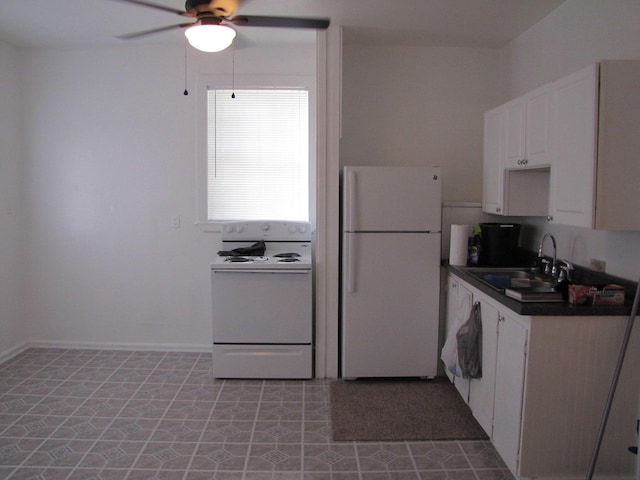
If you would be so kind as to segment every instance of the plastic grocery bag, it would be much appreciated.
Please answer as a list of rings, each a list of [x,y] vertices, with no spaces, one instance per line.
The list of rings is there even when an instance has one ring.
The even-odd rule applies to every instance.
[[[469,318],[460,328],[456,334],[458,364],[463,378],[482,378],[482,328],[480,302],[477,302],[473,304]]]
[[[456,324],[452,325],[451,329],[448,333],[447,338],[443,346],[441,353],[441,358],[447,370],[452,374],[459,377],[464,376],[458,360],[458,346],[457,333],[463,321],[460,321]]]

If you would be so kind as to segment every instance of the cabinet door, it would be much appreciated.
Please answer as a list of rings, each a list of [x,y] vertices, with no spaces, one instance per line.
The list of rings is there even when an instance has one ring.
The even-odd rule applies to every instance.
[[[640,162],[637,157],[640,150],[640,97],[637,92],[640,84],[640,61],[627,60],[623,61],[600,61],[599,76],[599,134],[598,138],[596,211],[595,228],[607,230],[631,230],[640,231],[640,188]]]
[[[448,281],[447,313],[446,316],[446,332],[447,338],[450,333],[456,332],[460,327],[469,317],[473,303],[473,294],[468,288],[455,277],[449,276]],[[449,371],[445,369],[448,378],[452,381],[464,400],[468,403],[469,393],[469,380],[452,375]]]
[[[459,282],[458,289],[458,294],[456,308],[457,324],[460,325],[467,321],[471,313],[473,302],[473,293],[463,284]],[[469,379],[459,377],[455,377],[454,384],[466,403],[469,401]]]
[[[458,297],[459,281],[454,277],[448,275],[447,284],[447,299],[446,310],[445,333],[445,340],[447,339],[454,328],[456,324],[456,310]],[[454,383],[455,376],[445,366],[444,371],[451,382]]]
[[[494,214],[501,214],[502,210],[502,206],[504,175],[503,164],[506,111],[502,106],[485,113],[484,120],[484,140],[483,163],[483,187],[482,210],[487,213]]]
[[[551,220],[555,223],[591,228],[593,224],[595,188],[597,110],[597,87],[598,65],[593,65],[564,78],[553,84],[553,95],[554,111],[552,124],[554,160],[551,176],[550,208]]]
[[[526,105],[525,98],[522,97],[511,101],[503,106],[506,115],[505,146],[505,160],[504,167],[507,168],[519,167],[523,165],[522,161],[526,158],[525,148],[526,142]]]
[[[509,169],[531,168],[551,165],[551,118],[552,110],[551,85],[546,85],[522,97],[511,101],[504,105],[506,117],[505,154],[504,168]]]
[[[496,363],[494,420],[493,425],[493,444],[502,458],[512,471],[517,471],[520,446],[520,440],[527,346],[528,332],[526,328],[508,316],[500,314]]]
[[[553,106],[552,102],[551,85],[546,85],[526,95],[526,127],[525,150],[525,161],[522,166],[529,168],[550,165],[552,161],[551,125]]]
[[[482,379],[470,379],[469,396],[469,405],[475,418],[487,433],[490,437],[492,435],[494,411],[494,397],[496,378],[496,362],[498,343],[498,329],[499,313],[497,309],[488,303],[481,301],[480,306],[482,325]]]

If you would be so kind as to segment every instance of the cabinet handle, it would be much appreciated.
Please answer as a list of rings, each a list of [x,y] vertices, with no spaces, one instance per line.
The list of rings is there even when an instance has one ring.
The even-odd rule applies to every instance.
[[[498,321],[500,322],[504,322],[505,318],[503,315],[499,315],[498,317]]]
[[[499,207],[497,207],[496,210],[497,213],[500,213],[501,212],[501,208]]]
[[[546,217],[546,220],[550,222],[551,221],[553,220],[553,216],[550,216],[550,215]]]
[[[526,166],[528,164],[528,160],[526,159],[521,159],[517,160],[517,165],[522,166]]]

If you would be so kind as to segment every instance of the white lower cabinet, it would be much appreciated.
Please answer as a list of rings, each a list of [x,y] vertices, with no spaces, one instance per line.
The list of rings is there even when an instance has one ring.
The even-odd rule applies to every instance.
[[[448,280],[447,291],[446,335],[453,331],[457,331],[462,324],[469,318],[473,302],[473,295],[467,287],[457,279],[450,276]],[[468,403],[469,393],[469,380],[459,377],[453,376],[445,367],[445,372],[456,388],[464,400]]]
[[[469,380],[469,405],[475,417],[490,437],[493,433],[495,388],[496,388],[496,368],[498,357],[499,320],[501,316],[500,312],[490,304],[480,299],[480,307],[482,323],[482,378]]]
[[[499,314],[499,319],[497,349],[495,367],[495,394],[492,439],[496,449],[503,459],[512,469],[517,470],[520,450],[521,423],[524,395],[525,363],[527,355],[528,329],[506,314]]]
[[[458,315],[467,316],[473,302],[480,302],[483,329],[482,378],[469,380],[453,378],[455,386],[468,384],[468,388],[458,388],[505,463],[518,479],[566,479],[583,478],[589,465],[628,319],[623,316],[523,316],[517,314],[493,298],[451,273],[448,278],[447,328],[454,328],[451,322]],[[640,328],[634,328],[600,452],[594,478],[627,479],[636,476],[636,458],[626,449],[637,442],[636,425],[640,395]]]
[[[475,418],[491,438],[496,449],[506,463],[515,470],[518,460],[520,431],[528,329],[479,295],[475,295],[476,301],[479,301],[482,321],[482,378],[469,380],[468,404]],[[464,288],[462,283],[459,288]]]

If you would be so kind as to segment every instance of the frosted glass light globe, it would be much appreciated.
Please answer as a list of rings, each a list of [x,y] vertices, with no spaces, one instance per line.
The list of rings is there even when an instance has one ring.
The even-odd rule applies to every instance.
[[[218,52],[223,50],[230,46],[236,35],[235,30],[225,25],[196,25],[188,28],[184,33],[189,43],[195,48],[201,51],[210,53],[214,52]]]

